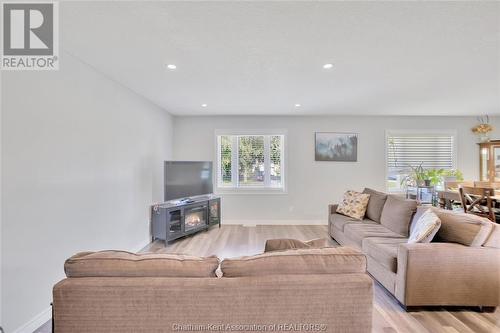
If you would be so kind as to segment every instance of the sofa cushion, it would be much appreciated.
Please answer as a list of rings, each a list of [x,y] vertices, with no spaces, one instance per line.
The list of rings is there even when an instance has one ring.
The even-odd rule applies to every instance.
[[[358,220],[350,217],[339,214],[331,214],[330,217],[330,223],[336,228],[341,231],[343,231],[346,224],[353,223],[361,223],[373,224],[377,223],[369,219]]]
[[[366,260],[365,255],[355,249],[347,247],[338,247],[336,248],[306,249],[298,249],[283,251],[277,251],[251,256],[223,260],[221,264],[221,269],[225,277],[257,276],[270,275],[320,274],[362,273],[366,271]]]
[[[382,212],[380,221],[382,225],[383,225],[392,231],[403,236],[407,237],[409,233],[409,226],[413,215],[416,211],[417,207],[417,202],[413,200],[406,200],[401,198],[394,195],[388,195],[387,199]]]
[[[387,198],[387,194],[369,188],[365,188],[363,193],[370,194],[370,196],[366,211],[366,217],[376,222],[380,222],[382,211]]]
[[[390,230],[382,225],[375,223],[371,224],[359,223],[357,224],[349,224],[345,225],[344,229],[344,233],[346,237],[353,241],[361,248],[363,239],[369,237],[375,237],[398,238],[406,238]]]
[[[375,279],[387,289],[390,293],[394,294],[395,290],[396,280],[397,274],[389,270],[383,266],[377,261],[371,257],[367,255],[367,270],[370,274]]]
[[[363,219],[365,215],[366,210],[370,195],[361,193],[354,191],[350,190],[345,192],[342,202],[338,206],[336,212],[350,217],[359,220]]]
[[[362,248],[364,253],[392,272],[397,274],[397,253],[399,244],[407,243],[407,239],[403,238],[382,238],[371,237],[363,239]]]
[[[98,252],[85,252],[79,253],[67,259],[64,265],[64,269],[67,277],[216,277],[215,272],[219,265],[219,260],[216,256],[206,257],[201,257],[173,254],[152,253],[136,254],[124,251],[102,251]]]
[[[459,243],[467,246],[478,247],[484,244],[492,232],[493,224],[490,220],[479,216],[462,212],[456,212],[437,208],[433,208],[434,213],[441,219],[441,226],[436,236],[439,241]]]
[[[302,241],[295,239],[272,239],[266,241],[265,248],[264,252],[278,251],[283,250],[295,249],[308,248],[319,248],[328,247],[329,245],[328,241],[324,237],[319,239],[315,239],[307,241]]]
[[[438,231],[441,225],[441,221],[437,215],[430,208],[425,212],[423,213],[419,219],[415,222],[415,226],[412,229],[409,236],[408,243],[430,243]]]

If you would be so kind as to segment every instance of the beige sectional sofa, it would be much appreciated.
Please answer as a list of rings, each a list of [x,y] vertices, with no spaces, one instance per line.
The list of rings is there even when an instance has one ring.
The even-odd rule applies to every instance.
[[[197,257],[152,253],[139,255],[125,252],[113,251],[81,253],[67,260],[65,264],[66,278],[55,285],[53,291],[54,333],[72,333],[85,332],[100,333],[197,331],[203,329],[207,331],[221,330],[243,332],[268,330],[279,331],[309,331],[371,333],[372,317],[373,282],[366,272],[366,256],[357,250],[348,248],[312,248],[270,252],[255,256],[224,260],[219,268],[219,260],[215,257]],[[215,273],[223,271],[223,277],[218,278]]]
[[[368,189],[363,192],[371,194],[365,218],[361,221],[335,213],[337,205],[329,205],[329,233],[338,243],[360,249],[367,255],[368,272],[390,292],[404,306],[468,306],[495,307],[500,304],[500,226],[480,217],[474,215],[427,207],[417,207],[416,202],[402,199],[394,195],[389,195]],[[441,227],[431,243],[407,244],[410,229],[426,209],[433,209],[441,221]]]

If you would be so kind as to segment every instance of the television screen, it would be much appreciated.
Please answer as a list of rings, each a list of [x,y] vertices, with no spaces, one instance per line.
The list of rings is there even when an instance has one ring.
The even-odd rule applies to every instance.
[[[164,200],[166,201],[185,198],[199,195],[210,194],[213,192],[212,174],[212,162],[208,161],[197,162],[185,161],[165,161],[164,166]]]

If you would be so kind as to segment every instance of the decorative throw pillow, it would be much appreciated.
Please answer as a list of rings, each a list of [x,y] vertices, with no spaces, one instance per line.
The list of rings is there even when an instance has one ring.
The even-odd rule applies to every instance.
[[[336,212],[358,220],[362,220],[365,214],[369,200],[371,194],[365,194],[354,191],[348,190],[350,191],[345,192],[342,202],[338,206]]]
[[[411,232],[407,243],[430,243],[438,231],[441,225],[441,221],[437,215],[430,209],[427,209],[416,222],[414,227]]]

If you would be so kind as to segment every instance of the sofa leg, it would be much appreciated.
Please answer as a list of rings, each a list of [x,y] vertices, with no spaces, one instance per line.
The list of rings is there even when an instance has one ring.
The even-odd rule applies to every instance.
[[[496,307],[490,306],[480,306],[479,308],[480,312],[485,313],[494,313],[496,309]]]
[[[53,303],[50,303],[52,315],[51,313],[51,333],[54,333],[55,332],[54,321],[54,308]]]

